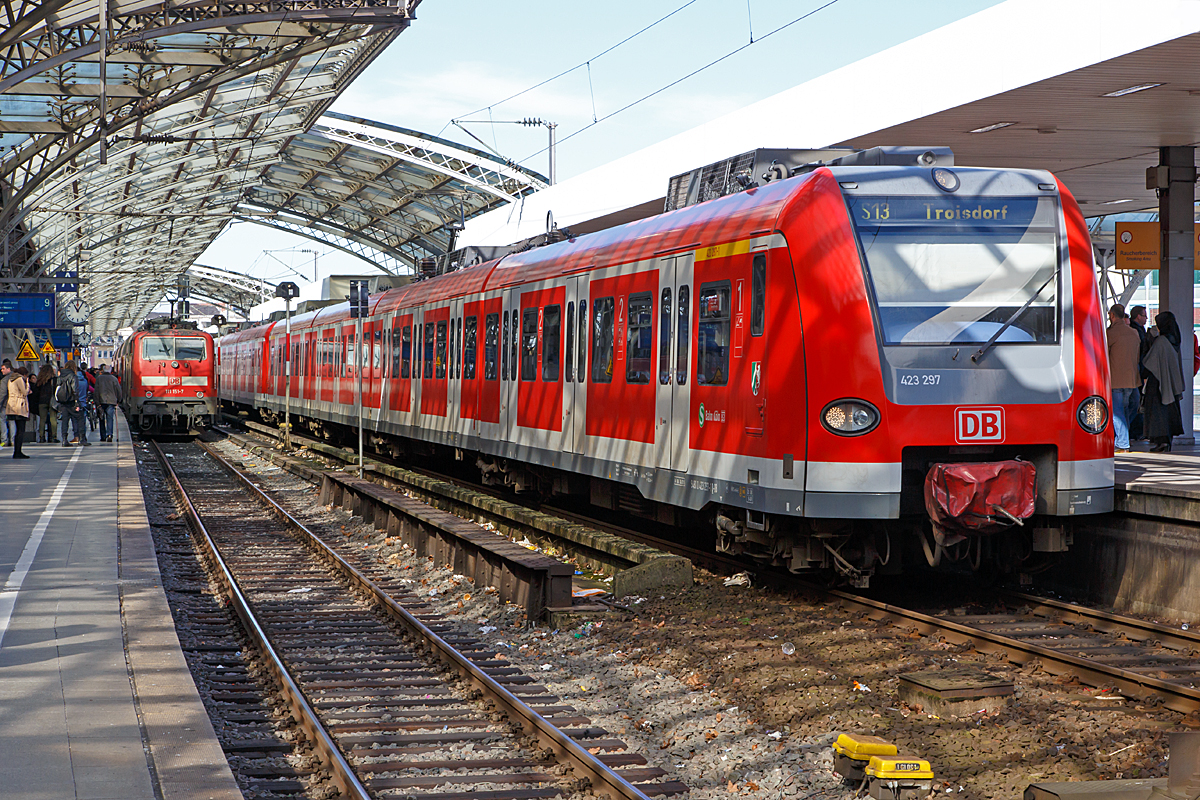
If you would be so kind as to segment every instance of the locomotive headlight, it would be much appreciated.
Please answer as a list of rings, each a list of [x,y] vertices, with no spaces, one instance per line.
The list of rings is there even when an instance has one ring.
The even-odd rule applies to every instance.
[[[203,391],[197,391],[196,393],[196,397],[201,398],[202,398],[206,395]]]
[[[878,410],[867,402],[855,399],[837,400],[826,406],[821,415],[821,422],[827,430],[838,435],[847,436],[859,435],[868,432],[876,427],[880,418]]]
[[[152,397],[154,393],[150,390],[146,390],[145,392],[145,396],[148,397]]]
[[[1094,434],[1100,434],[1106,429],[1109,419],[1109,409],[1104,399],[1098,396],[1092,396],[1085,400],[1079,407],[1077,417],[1080,425],[1088,432]]]

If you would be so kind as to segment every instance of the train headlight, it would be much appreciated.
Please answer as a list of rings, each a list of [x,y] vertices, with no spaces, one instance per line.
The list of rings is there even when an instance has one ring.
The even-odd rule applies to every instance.
[[[1100,434],[1106,429],[1109,419],[1109,409],[1104,399],[1098,396],[1092,396],[1085,400],[1079,407],[1077,417],[1082,428],[1092,434]]]
[[[147,397],[151,397],[154,395],[153,394],[152,390],[146,390],[145,392],[145,396]]]
[[[202,398],[206,395],[203,391],[197,391],[196,393],[196,397],[201,398]]]
[[[821,422],[827,430],[838,435],[847,436],[859,435],[868,432],[876,427],[880,419],[879,411],[867,402],[855,399],[845,399],[832,402],[824,408],[821,414]]]

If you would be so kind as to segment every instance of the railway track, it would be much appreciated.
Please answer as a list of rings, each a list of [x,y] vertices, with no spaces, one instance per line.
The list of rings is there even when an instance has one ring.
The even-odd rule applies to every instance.
[[[1115,689],[1133,698],[1159,698],[1166,707],[1186,714],[1200,709],[1200,633],[1174,628],[1023,593],[1003,592],[1000,597],[1015,612],[979,615],[927,614],[876,600],[807,583],[792,576],[753,567],[740,559],[690,548],[668,540],[554,509],[567,519],[584,523],[693,560],[711,570],[731,573],[749,569],[761,581],[783,588],[802,588],[875,618],[961,644],[968,643],[982,652],[1000,653],[1016,664],[1037,660],[1052,674],[1076,677],[1085,684]]]
[[[681,783],[661,780],[666,774],[613,738],[495,653],[495,648],[457,630],[369,558],[355,552],[340,552],[313,534],[220,458],[193,445],[154,446],[194,536],[225,583],[223,590],[285,694],[296,719],[344,797],[388,797],[397,794],[416,800],[520,800],[570,794],[587,788],[612,800],[637,800],[687,791]]]

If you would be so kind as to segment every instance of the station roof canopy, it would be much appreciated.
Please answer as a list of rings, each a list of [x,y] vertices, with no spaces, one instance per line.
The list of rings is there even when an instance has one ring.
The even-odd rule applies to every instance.
[[[670,177],[757,148],[871,147],[881,145],[950,146],[958,165],[1046,169],[1061,177],[1089,217],[1158,207],[1156,194],[1145,188],[1145,169],[1159,162],[1159,146],[1200,144],[1200,4],[1194,0],[1009,0],[568,180],[526,199],[521,222],[492,212],[468,224],[464,244],[501,244],[537,234],[547,211],[566,227],[663,198]]]
[[[0,290],[27,290],[58,270],[77,270],[93,312],[88,328],[97,335],[143,319],[235,216],[295,231],[360,255],[386,271],[397,271],[425,255],[442,254],[462,219],[544,185],[544,180],[481,153],[414,133],[325,113],[342,90],[410,24],[420,0],[214,0],[204,3],[151,3],[134,0],[24,0],[0,5],[0,277]],[[255,288],[205,276],[210,294],[244,303]]]

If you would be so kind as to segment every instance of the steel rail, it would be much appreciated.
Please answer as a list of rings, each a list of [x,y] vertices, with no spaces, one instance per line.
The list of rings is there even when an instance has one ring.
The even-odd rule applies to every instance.
[[[594,791],[606,795],[612,800],[649,800],[648,796],[593,755],[464,656],[408,611],[258,487],[231,463],[200,442],[201,447],[244,486],[260,502],[303,537],[308,546],[335,566],[354,584],[371,595],[386,612],[425,642],[436,657],[498,704],[528,734],[536,736],[540,743],[552,751],[560,761],[565,761],[581,776],[589,780]]]
[[[263,629],[249,603],[190,499],[179,478],[157,442],[152,442],[154,452],[169,480],[170,489],[182,507],[189,526],[218,572],[218,576],[235,612],[241,620],[245,630],[261,651],[269,669],[279,682],[296,721],[307,734],[314,749],[332,774],[333,781],[345,796],[357,800],[369,800],[370,796],[322,723],[277,653],[267,632]]]
[[[1160,696],[1166,707],[1185,714],[1200,709],[1200,689],[1190,688],[1118,667],[1108,666],[1040,645],[1015,639],[837,590],[826,589],[821,591],[863,611],[872,619],[889,621],[897,625],[914,627],[921,633],[938,633],[954,643],[970,643],[982,652],[1003,654],[1010,661],[1021,664],[1039,659],[1045,669],[1054,675],[1073,675],[1094,686],[1113,686],[1132,697]]]
[[[1200,632],[1173,627],[1134,618],[1126,617],[1047,598],[1016,592],[1006,592],[1007,597],[1026,603],[1036,611],[1039,607],[1052,610],[1048,615],[1061,620],[1073,620],[1085,623],[1099,631],[1125,634],[1128,638],[1140,641],[1156,640],[1166,647],[1173,649],[1200,649]]]

